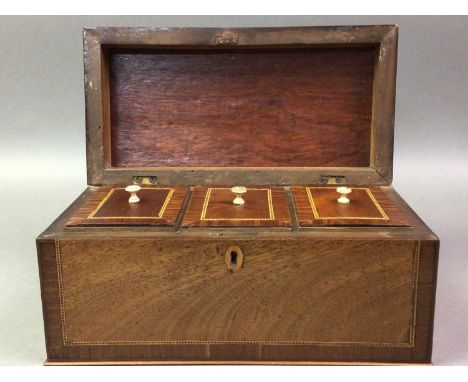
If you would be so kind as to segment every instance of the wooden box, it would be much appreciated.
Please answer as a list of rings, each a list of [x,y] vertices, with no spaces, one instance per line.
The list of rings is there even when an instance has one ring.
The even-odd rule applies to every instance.
[[[289,364],[340,363],[430,363],[439,240],[392,188],[393,133],[397,44],[397,26],[375,26],[230,29],[189,29],[101,28],[84,30],[84,44],[88,188],[37,240],[48,364],[257,363]],[[246,186],[245,204],[237,207],[232,202],[231,186]],[[130,204],[124,186],[141,183],[140,203]],[[337,184],[352,188],[349,205],[337,203]]]

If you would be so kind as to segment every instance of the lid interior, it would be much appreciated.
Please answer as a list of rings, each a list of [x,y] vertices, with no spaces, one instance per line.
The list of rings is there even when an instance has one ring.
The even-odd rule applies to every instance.
[[[140,50],[110,49],[109,54],[110,148],[107,165],[111,167],[303,167],[366,167],[370,165],[372,105],[375,47],[356,48],[312,48],[219,50],[207,49]]]
[[[353,184],[391,184],[393,160],[393,135],[397,30],[395,26],[360,26],[356,27],[304,27],[296,28],[210,29],[98,28],[85,30],[84,45],[87,136],[88,183],[92,185],[126,183],[143,176],[163,184],[206,185],[213,184],[274,185],[319,183],[325,179],[336,177]]]

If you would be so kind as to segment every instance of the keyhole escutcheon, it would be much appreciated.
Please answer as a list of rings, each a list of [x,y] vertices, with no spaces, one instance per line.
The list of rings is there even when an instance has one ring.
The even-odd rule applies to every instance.
[[[233,271],[237,270],[241,268],[243,263],[244,257],[243,251],[237,246],[231,246],[229,247],[228,247],[225,253],[225,262],[227,267],[229,271]]]

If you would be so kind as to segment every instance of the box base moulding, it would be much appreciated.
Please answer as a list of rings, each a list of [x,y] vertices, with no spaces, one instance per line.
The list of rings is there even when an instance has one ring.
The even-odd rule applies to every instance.
[[[277,366],[433,366],[432,362],[426,363],[396,363],[374,362],[343,362],[311,361],[232,361],[230,360],[218,361],[195,360],[185,361],[115,361],[62,361],[46,360],[44,363],[45,366],[153,366],[176,365],[254,365]]]

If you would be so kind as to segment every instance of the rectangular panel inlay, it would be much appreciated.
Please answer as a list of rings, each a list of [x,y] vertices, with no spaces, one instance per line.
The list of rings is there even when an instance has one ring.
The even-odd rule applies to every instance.
[[[252,189],[243,197],[245,201],[245,205],[233,205],[233,195],[228,188],[208,188],[206,195],[200,220],[233,220],[237,221],[250,220],[275,220],[272,202],[272,194],[271,189]]]
[[[90,196],[86,201],[67,222],[67,227],[78,226],[136,226],[140,225],[151,226],[174,226],[183,204],[187,191],[187,187],[172,187],[150,186],[145,186],[137,193],[140,200],[138,203],[129,203],[130,194],[121,187],[104,187],[94,188]]]
[[[338,196],[336,189],[327,187],[306,187],[310,205],[316,219],[347,219],[388,220],[388,217],[368,188],[352,188],[352,192],[348,197],[351,201],[347,204],[342,204],[337,202]]]
[[[242,196],[245,202],[243,205],[235,205],[233,202],[235,195],[229,187],[195,187],[186,211],[183,222],[183,226],[270,226],[274,227],[291,226],[291,220],[287,196],[284,188],[277,187],[269,188],[264,188],[248,187],[246,193]]]
[[[182,241],[139,239],[111,240],[64,240],[56,243],[61,299],[63,338],[65,345],[158,344],[235,343],[288,344],[324,344],[336,346],[352,346],[411,347],[414,343],[415,300],[419,259],[419,243],[413,241],[317,240],[235,240],[244,253],[244,267],[233,275],[226,271],[223,253],[232,244],[232,240],[212,240]]]
[[[340,195],[337,191],[337,187],[327,186],[292,186],[295,208],[297,213],[299,225],[303,227],[316,226],[396,226],[409,227],[410,224],[398,206],[392,202],[381,188],[375,187],[356,187],[350,186],[352,192],[347,196],[350,200],[349,204],[342,204],[337,201]]]
[[[140,219],[161,219],[170,200],[174,191],[174,188],[153,188],[143,189],[138,192],[138,196],[141,200],[137,203],[128,203],[129,193],[123,188],[113,188],[93,212],[88,217],[88,219],[114,219],[125,218],[129,219],[133,218]]]

